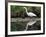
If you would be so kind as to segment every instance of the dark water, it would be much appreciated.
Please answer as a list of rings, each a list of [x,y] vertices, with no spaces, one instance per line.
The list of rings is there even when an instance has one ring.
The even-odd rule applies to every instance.
[[[11,22],[11,31],[23,31],[25,29],[27,22],[22,22],[24,21],[20,22]]]
[[[28,26],[28,30],[40,30],[41,28],[41,23],[42,22],[38,21],[37,22],[32,25],[33,26]]]
[[[26,28],[26,24],[27,26],[28,21],[25,22],[21,21],[22,22],[19,21],[17,22],[11,22],[11,31],[24,31]],[[41,21],[40,20],[38,21],[31,26],[30,27],[29,25],[27,30],[30,30],[28,31],[33,30],[40,30],[41,28]]]

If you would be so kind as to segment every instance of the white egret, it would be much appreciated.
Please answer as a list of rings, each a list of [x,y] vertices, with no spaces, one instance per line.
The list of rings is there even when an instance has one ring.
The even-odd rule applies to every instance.
[[[32,12],[28,12],[26,7],[23,8],[25,9],[28,16],[33,17],[31,16],[35,16],[37,15]]]
[[[34,16],[38,16],[32,12],[28,12],[26,7],[23,8],[25,9],[28,16],[33,17]],[[27,23],[26,29],[27,31],[29,24],[31,26],[35,23],[37,22],[35,21],[31,21]]]

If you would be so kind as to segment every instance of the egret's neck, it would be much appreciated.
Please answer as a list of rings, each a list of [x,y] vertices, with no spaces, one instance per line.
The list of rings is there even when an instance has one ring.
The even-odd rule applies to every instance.
[[[26,12],[27,13],[28,13],[27,8],[25,8]]]

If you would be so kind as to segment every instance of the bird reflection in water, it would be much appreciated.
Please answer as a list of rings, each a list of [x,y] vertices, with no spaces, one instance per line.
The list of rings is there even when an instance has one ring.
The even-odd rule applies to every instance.
[[[36,24],[36,21],[30,21],[27,23],[26,30],[28,29],[28,26],[32,26],[35,22]]]

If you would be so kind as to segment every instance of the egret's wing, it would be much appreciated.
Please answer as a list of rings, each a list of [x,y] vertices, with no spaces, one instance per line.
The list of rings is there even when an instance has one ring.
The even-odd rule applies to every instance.
[[[35,16],[37,15],[31,12],[29,12],[28,15],[31,16]]]

